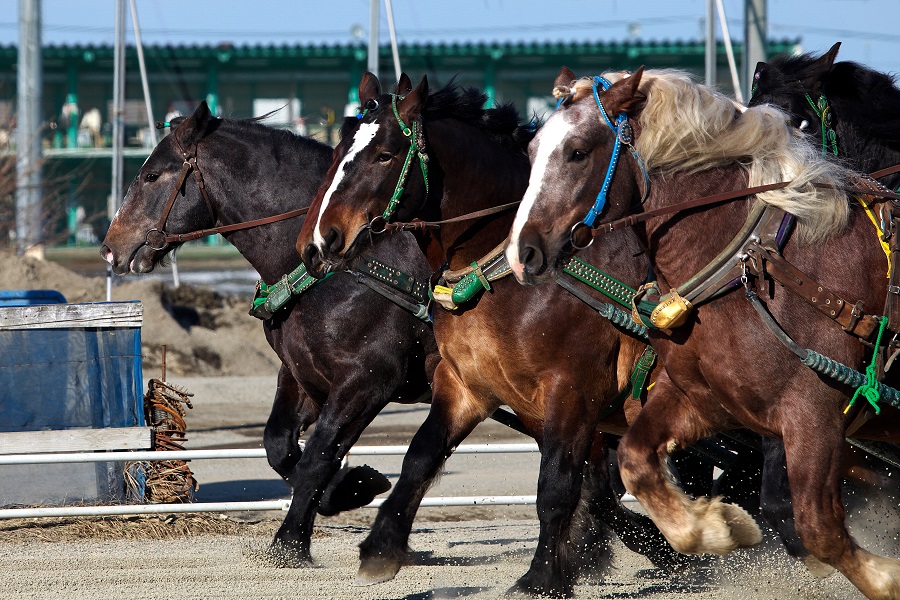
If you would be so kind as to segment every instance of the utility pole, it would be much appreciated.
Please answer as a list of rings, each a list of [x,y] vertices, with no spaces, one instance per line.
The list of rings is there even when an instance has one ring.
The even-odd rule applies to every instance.
[[[753,78],[757,62],[766,61],[767,16],[767,0],[745,0],[745,49],[742,66],[743,78],[743,86],[745,97],[749,100],[753,83]]]
[[[41,97],[42,79],[41,0],[19,0],[19,40],[17,71],[16,156],[16,224],[17,254],[21,255],[28,249],[38,246],[43,240],[42,213],[42,136]]]

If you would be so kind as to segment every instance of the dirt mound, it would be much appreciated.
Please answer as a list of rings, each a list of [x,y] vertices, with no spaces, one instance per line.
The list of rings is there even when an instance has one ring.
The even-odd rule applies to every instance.
[[[243,376],[276,373],[280,362],[265,340],[260,321],[247,314],[249,306],[247,300],[218,293],[208,288],[183,284],[177,289],[166,283],[141,279],[135,275],[112,288],[113,301],[140,300],[144,307],[144,323],[141,331],[143,368],[145,376],[156,377],[160,371],[161,345],[167,345],[167,374],[202,376]],[[106,301],[106,279],[101,277],[83,277],[56,263],[0,252],[0,289],[54,289],[60,291],[70,303]]]

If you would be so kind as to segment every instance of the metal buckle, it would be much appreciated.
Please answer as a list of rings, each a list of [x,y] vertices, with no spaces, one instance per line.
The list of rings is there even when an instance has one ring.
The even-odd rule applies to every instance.
[[[145,237],[145,244],[152,249],[158,251],[165,249],[169,243],[165,240],[167,236],[165,232],[160,230],[156,228],[151,228],[147,233]],[[161,245],[154,245],[151,241],[151,235],[155,235],[154,234],[158,235],[161,241]]]

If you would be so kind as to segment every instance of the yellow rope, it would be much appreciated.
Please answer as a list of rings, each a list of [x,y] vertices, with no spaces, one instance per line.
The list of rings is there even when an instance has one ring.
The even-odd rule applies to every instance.
[[[855,196],[862,206],[870,220],[875,227],[878,234],[879,241],[886,256],[888,266],[886,278],[889,278],[891,271],[891,252],[889,244],[884,239],[884,233],[874,212],[871,208],[860,195],[855,195]]]

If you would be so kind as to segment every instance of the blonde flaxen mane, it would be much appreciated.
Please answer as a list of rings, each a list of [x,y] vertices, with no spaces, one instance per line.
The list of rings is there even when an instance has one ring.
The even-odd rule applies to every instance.
[[[660,173],[681,171],[696,172],[737,162],[748,171],[748,186],[754,186],[784,181],[793,181],[789,187],[756,195],[759,200],[780,208],[797,216],[803,238],[810,241],[822,239],[842,229],[849,219],[849,206],[845,192],[829,187],[813,187],[812,182],[840,187],[850,180],[850,171],[821,156],[819,150],[790,125],[788,115],[773,106],[746,108],[708,87],[695,83],[687,73],[673,70],[649,70],[644,72],[638,90],[646,96],[646,102],[638,117],[639,134],[635,145],[651,172]],[[593,102],[590,77],[574,82],[570,87],[554,90],[555,94],[568,96],[573,101],[583,100]],[[613,83],[629,75],[622,71],[603,75]]]

